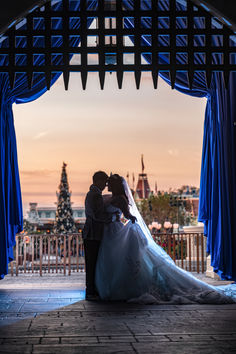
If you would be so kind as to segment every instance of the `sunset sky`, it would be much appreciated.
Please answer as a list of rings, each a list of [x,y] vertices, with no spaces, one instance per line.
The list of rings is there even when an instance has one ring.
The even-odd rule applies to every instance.
[[[63,82],[60,78],[50,91],[34,102],[20,105],[14,105],[15,124],[18,147],[18,158],[24,207],[26,211],[29,202],[37,202],[41,205],[53,205],[57,199],[55,194],[59,184],[62,164],[64,160],[68,164],[68,177],[74,205],[82,205],[86,191],[88,190],[93,172],[100,169],[126,176],[127,172],[135,174],[136,181],[141,168],[140,157],[144,153],[145,170],[149,177],[151,189],[154,189],[155,180],[159,190],[179,187],[184,184],[199,186],[204,113],[206,100],[192,97],[179,93],[160,80],[158,90],[154,90],[152,84],[149,73],[143,74],[140,90],[136,90],[132,73],[125,73],[123,89],[118,91],[115,74],[106,74],[105,90],[99,90],[98,75],[90,73],[86,91],[82,91],[79,74],[72,74],[68,91],[64,90]]]

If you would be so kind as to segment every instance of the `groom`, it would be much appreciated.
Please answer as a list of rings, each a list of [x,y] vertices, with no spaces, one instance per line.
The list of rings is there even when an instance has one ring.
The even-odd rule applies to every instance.
[[[108,179],[108,175],[103,171],[99,171],[93,174],[93,183],[90,187],[90,189],[86,196],[85,203],[85,207],[86,221],[82,233],[84,245],[85,254],[86,276],[86,300],[94,300],[98,299],[98,296],[95,285],[95,274],[97,258],[101,240],[102,240],[103,234],[104,223],[108,223],[112,222],[112,214],[107,213],[105,210],[102,194],[102,192],[105,188],[107,184]]]

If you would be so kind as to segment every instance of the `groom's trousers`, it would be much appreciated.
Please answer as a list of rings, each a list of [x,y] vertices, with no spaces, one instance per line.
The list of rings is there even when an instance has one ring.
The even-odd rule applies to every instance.
[[[85,260],[86,272],[86,294],[93,295],[97,293],[95,283],[95,278],[96,264],[100,245],[101,241],[95,240],[90,240],[84,239]]]

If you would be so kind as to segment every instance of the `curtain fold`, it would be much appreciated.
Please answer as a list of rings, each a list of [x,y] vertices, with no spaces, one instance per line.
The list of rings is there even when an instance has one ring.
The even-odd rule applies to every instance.
[[[19,104],[30,102],[37,99],[47,91],[45,77],[43,73],[35,73],[33,77],[32,89],[28,89],[27,76],[23,73],[16,73],[14,89],[10,89],[8,74],[0,73],[0,135],[1,139],[0,178],[0,272],[0,280],[8,273],[8,263],[13,260],[13,248],[15,245],[15,234],[23,230],[23,215],[21,193],[17,156],[17,148],[12,107],[13,103]],[[51,58],[54,65],[60,65],[64,62],[62,54],[53,54]],[[20,36],[16,38],[16,46],[23,48],[27,46],[27,40],[25,36]],[[45,59],[43,54],[34,54],[33,61],[39,65],[44,65]],[[16,54],[16,62],[20,65],[27,65],[27,59],[26,55]],[[41,48],[45,45],[41,36],[35,36],[34,41],[34,48]],[[41,17],[34,19],[34,28],[39,30],[44,28],[44,24]],[[80,18],[70,18],[70,28],[75,29],[80,27]],[[54,36],[52,39],[52,46],[59,47],[62,45],[62,36]],[[80,36],[71,36],[70,43],[72,47],[77,47],[80,42]],[[52,9],[56,12],[62,5],[62,1],[51,1]],[[70,9],[76,11],[80,5],[80,1],[70,1]],[[62,72],[53,72],[51,80],[51,87],[60,76]],[[91,0],[86,7],[94,10],[97,6],[97,0]],[[53,29],[58,29],[63,24],[57,19],[52,22]],[[0,67],[7,64],[7,56],[0,55]],[[8,48],[9,45],[7,37],[0,42],[1,47]],[[90,26],[94,18],[90,18],[86,24]],[[22,26],[18,28],[20,29],[27,25],[26,21],[22,21]],[[73,53],[70,54],[69,61],[73,58]]]
[[[236,90],[236,72],[230,73],[229,89],[224,89],[223,77],[222,73],[213,73],[211,87],[207,88],[205,76],[202,72],[195,72],[192,91],[188,87],[187,73],[177,72],[176,78],[175,89],[185,94],[197,97],[207,97],[205,116],[201,171],[199,207],[199,221],[204,222],[207,239],[207,252],[211,254],[211,263],[215,272],[219,274],[222,279],[236,280],[236,200],[235,139],[236,104],[235,100]],[[148,48],[151,44],[151,39],[149,35],[143,35],[141,41],[144,48],[143,58],[151,65],[152,60],[151,53],[148,53]],[[158,44],[162,46],[169,46],[169,38],[161,34],[158,38]],[[183,36],[176,36],[176,46],[187,46],[187,39]],[[170,61],[167,53],[159,53],[158,61],[161,65]],[[168,18],[159,18],[158,23],[159,28],[168,28]],[[169,1],[161,0],[157,4],[160,10],[168,10]],[[125,28],[134,28],[134,18],[125,18]],[[195,28],[204,28],[203,19],[195,17],[194,22]],[[186,28],[186,21],[180,18],[176,18],[176,27],[181,28]],[[187,54],[176,56],[176,63],[187,63]],[[159,75],[171,86],[171,81],[168,72],[160,72]],[[204,37],[199,35],[194,37],[195,45],[204,45]],[[133,9],[134,0],[127,0],[123,2],[127,10]],[[140,21],[143,28],[151,27],[150,19],[145,18]],[[220,45],[222,40],[221,36],[214,35],[212,39],[216,47]],[[141,4],[143,10],[150,10],[151,2],[143,0]],[[204,62],[203,53],[194,58],[196,63]],[[215,63],[220,63],[222,59],[220,55],[215,55],[213,59]],[[177,4],[177,9],[184,10],[184,0]],[[216,29],[219,24],[214,19],[214,25]],[[235,47],[235,43],[231,40],[230,45]],[[134,37],[130,35],[130,39],[134,43]],[[235,60],[235,57],[230,59]]]

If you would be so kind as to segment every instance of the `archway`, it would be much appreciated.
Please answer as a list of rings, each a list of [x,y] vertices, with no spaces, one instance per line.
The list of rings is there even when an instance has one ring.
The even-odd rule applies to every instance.
[[[1,48],[1,84],[2,98],[1,121],[2,127],[6,129],[3,133],[2,149],[5,153],[2,160],[2,179],[3,183],[1,216],[4,221],[2,228],[4,251],[1,258],[5,260],[1,274],[6,274],[6,265],[11,258],[15,232],[22,228],[22,215],[21,202],[11,106],[13,102],[22,103],[38,98],[55,80],[63,73],[65,88],[68,88],[70,71],[81,71],[82,87],[86,88],[87,74],[89,70],[98,71],[101,89],[104,85],[106,71],[116,71],[119,89],[122,87],[123,72],[127,70],[134,72],[137,89],[140,83],[141,72],[149,69],[152,73],[153,83],[156,88],[158,73],[170,84],[181,92],[200,97],[208,96],[203,149],[200,212],[200,220],[204,221],[208,238],[208,249],[212,255],[214,269],[224,278],[235,279],[235,266],[233,258],[235,231],[234,204],[236,195],[234,182],[235,178],[234,161],[234,137],[232,130],[234,115],[234,103],[230,98],[235,86],[235,76],[229,73],[235,69],[234,39],[231,31],[221,24],[202,8],[193,5],[192,1],[134,1],[112,2],[116,9],[106,7],[108,3],[103,1],[72,1],[65,0],[50,2],[28,15],[27,20],[17,25],[17,29],[13,28],[2,37]],[[98,44],[90,49],[87,44],[88,35],[97,37]],[[106,28],[106,19],[116,18],[116,28]],[[133,53],[134,62],[130,64],[123,61],[127,53]],[[94,18],[98,19],[99,25],[96,30],[88,29]],[[127,46],[123,40],[126,35],[131,39],[135,47]],[[71,65],[70,60],[80,55],[80,64]],[[96,63],[88,63],[88,53],[94,56]],[[110,41],[114,36],[116,42],[106,43],[106,35]],[[146,63],[141,63],[141,57],[145,58]],[[7,117],[8,130],[4,125]]]

